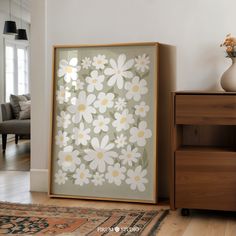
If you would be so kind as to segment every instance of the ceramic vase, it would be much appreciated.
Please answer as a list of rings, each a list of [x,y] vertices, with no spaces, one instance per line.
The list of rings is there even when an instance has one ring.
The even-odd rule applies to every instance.
[[[232,57],[231,60],[232,60],[232,64],[223,74],[221,78],[221,85],[223,89],[227,92],[236,92],[236,57]]]

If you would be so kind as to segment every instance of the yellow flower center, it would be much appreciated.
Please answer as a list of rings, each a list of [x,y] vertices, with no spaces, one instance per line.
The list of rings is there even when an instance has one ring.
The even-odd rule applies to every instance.
[[[67,155],[65,158],[66,162],[72,162],[72,156],[71,155]]]
[[[102,64],[102,60],[97,60],[97,64]]]
[[[80,177],[82,180],[85,176],[85,175],[82,171],[82,173],[80,173]]]
[[[84,112],[86,108],[87,107],[83,104],[80,104],[77,109],[78,109],[78,112]]]
[[[104,156],[103,152],[98,152],[97,154],[97,158],[101,160],[101,158],[102,160]]]
[[[125,123],[127,119],[125,118],[127,117],[123,117],[120,119],[120,123],[123,124]]]
[[[99,124],[100,127],[104,125],[103,124],[105,123],[101,122]]]
[[[136,176],[135,179],[135,181],[140,181],[140,176]]]
[[[109,99],[103,99],[101,103],[101,104],[105,106],[106,104],[107,106],[108,100]]]
[[[59,136],[61,137],[59,138],[62,143],[64,141],[64,137],[63,136]]]
[[[93,79],[92,82],[94,84],[98,81],[95,79]]]
[[[143,107],[139,109],[140,112],[144,112],[144,108]]]
[[[139,86],[138,85],[134,85],[132,89],[133,92],[138,92],[139,90]]]
[[[73,68],[69,66],[68,65],[65,69],[65,72],[68,73],[72,73]]]
[[[138,135],[139,139],[140,138],[144,136],[144,131],[140,130],[142,131],[139,131],[137,135]]]
[[[80,139],[81,139],[85,136],[81,133],[80,132],[78,136],[79,138]]]
[[[116,170],[115,169],[112,173],[113,178],[114,177],[117,177],[119,174],[120,173]]]
[[[133,157],[132,156],[132,154],[130,153],[126,156],[129,158]]]
[[[65,95],[65,91],[61,91],[61,96],[64,97]]]

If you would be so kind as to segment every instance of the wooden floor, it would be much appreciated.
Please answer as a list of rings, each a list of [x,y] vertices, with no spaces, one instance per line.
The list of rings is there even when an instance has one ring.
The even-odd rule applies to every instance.
[[[0,145],[0,171],[4,170],[10,171],[14,170],[15,171],[29,171],[30,169],[30,141],[28,140],[19,140],[19,143],[16,145],[13,140],[13,142],[11,142],[7,143],[7,147],[5,153],[2,152],[2,149]]]
[[[0,171],[0,201],[16,202],[23,203],[32,203],[53,205],[66,206],[71,206],[90,207],[112,209],[112,208],[129,209],[153,209],[168,208],[168,205],[163,204],[160,206],[141,204],[135,204],[119,203],[96,201],[75,200],[67,199],[49,199],[46,193],[29,192],[29,172]],[[228,212],[200,211],[192,211],[190,217],[182,217],[178,211],[171,211],[165,220],[160,230],[157,235],[160,236],[236,236],[236,214]],[[149,234],[146,233],[145,236]]]

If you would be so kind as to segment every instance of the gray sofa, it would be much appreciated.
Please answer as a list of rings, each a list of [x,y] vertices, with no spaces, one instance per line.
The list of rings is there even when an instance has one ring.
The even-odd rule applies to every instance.
[[[11,104],[9,103],[5,103],[7,104],[1,104],[2,117],[2,121],[0,124],[0,133],[2,136],[2,148],[4,153],[6,149],[7,139],[7,135],[10,134],[15,134],[15,141],[16,145],[18,142],[18,138],[21,136],[25,136],[30,137],[30,119],[22,120],[16,119],[14,116],[13,110]]]

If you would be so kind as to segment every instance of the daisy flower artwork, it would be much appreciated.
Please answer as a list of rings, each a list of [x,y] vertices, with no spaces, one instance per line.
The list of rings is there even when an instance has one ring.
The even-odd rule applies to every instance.
[[[145,202],[156,203],[157,193],[157,146],[157,88],[158,78],[157,74],[158,56],[158,43],[153,43],[134,44],[104,45],[69,47],[58,46],[54,48],[54,72],[52,130],[50,181],[50,197],[63,196],[77,198],[98,199],[124,201]]]

